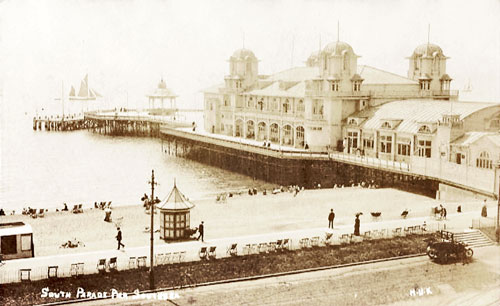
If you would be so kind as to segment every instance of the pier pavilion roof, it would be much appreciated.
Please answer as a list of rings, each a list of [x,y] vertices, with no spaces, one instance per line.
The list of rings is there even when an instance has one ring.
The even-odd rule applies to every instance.
[[[451,109],[453,114],[460,115],[460,119],[464,119],[470,115],[485,108],[498,106],[496,104],[488,103],[466,102],[431,100],[400,100],[386,103],[376,107],[369,108],[354,114],[350,117],[368,117],[361,125],[361,129],[374,130],[380,129],[384,121],[388,118],[392,118],[395,120],[401,120],[401,123],[392,131],[416,134],[423,123],[437,123],[442,119],[442,115],[449,114]]]
[[[188,200],[186,198],[178,189],[175,183],[174,182],[174,186],[169,195],[161,203],[157,205],[157,208],[164,210],[188,210],[194,207],[194,204],[193,204]]]
[[[500,147],[500,133],[490,132],[478,132],[474,131],[476,132],[469,132],[464,134],[464,135],[457,139],[453,141],[453,145],[465,146],[469,146],[477,141],[482,138],[485,137],[492,142],[495,146]]]
[[[171,89],[167,88],[165,81],[162,78],[158,85],[148,96],[148,97],[153,98],[176,98],[177,96]]]
[[[319,67],[294,67],[271,75],[265,79],[267,86],[249,91],[245,93],[246,95],[267,96],[296,97],[305,97],[305,81],[317,79],[319,78]],[[410,84],[417,85],[418,82],[402,76],[366,65],[359,65],[357,71],[357,75],[364,80],[362,84]],[[280,86],[280,82],[296,82],[296,84],[288,88],[284,88]],[[211,92],[207,90],[204,92]]]

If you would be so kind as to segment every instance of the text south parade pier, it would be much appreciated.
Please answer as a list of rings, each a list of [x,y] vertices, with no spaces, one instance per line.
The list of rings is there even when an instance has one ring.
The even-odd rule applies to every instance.
[[[445,167],[437,169],[431,165],[420,167],[414,166],[418,161],[409,163],[384,160],[376,158],[336,152],[315,152],[310,150],[290,148],[275,145],[263,147],[260,142],[207,133],[196,129],[193,123],[176,120],[175,115],[159,116],[133,110],[121,111],[108,110],[89,112],[78,118],[33,118],[33,126],[34,130],[53,130],[58,131],[84,129],[97,133],[113,136],[132,136],[155,137],[162,139],[162,152],[214,166],[280,185],[297,185],[312,188],[319,186],[326,188],[337,186],[365,183],[401,189],[431,197],[442,196],[447,193],[457,193],[466,192],[495,198],[494,186],[475,187],[473,183],[468,181],[468,176],[460,176]],[[490,181],[495,182],[493,173]],[[185,110],[193,112],[197,110]]]

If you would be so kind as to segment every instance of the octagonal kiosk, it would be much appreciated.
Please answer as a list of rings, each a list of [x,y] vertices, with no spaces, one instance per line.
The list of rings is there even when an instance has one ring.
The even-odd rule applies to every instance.
[[[176,240],[188,238],[190,234],[188,230],[190,229],[190,211],[194,206],[194,204],[190,203],[182,193],[178,189],[174,182],[174,187],[166,199],[156,206],[160,212],[160,238],[166,240]]]

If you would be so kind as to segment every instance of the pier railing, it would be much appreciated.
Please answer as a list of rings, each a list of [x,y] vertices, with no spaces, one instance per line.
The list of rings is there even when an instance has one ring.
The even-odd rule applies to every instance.
[[[137,113],[127,112],[123,113],[107,114],[99,113],[85,113],[85,119],[104,120],[130,121],[145,121],[153,123],[166,124],[173,124],[177,127],[189,127],[192,125],[189,123],[180,121],[176,121],[173,116],[168,116],[142,115]]]

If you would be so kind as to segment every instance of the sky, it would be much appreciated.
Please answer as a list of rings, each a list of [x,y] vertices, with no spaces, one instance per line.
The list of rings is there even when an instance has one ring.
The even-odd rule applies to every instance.
[[[162,77],[170,88],[178,95],[177,105],[182,108],[203,108],[202,90],[222,82],[228,71],[228,60],[232,53],[243,46],[253,51],[259,59],[259,74],[270,74],[295,66],[302,66],[309,55],[328,43],[337,40],[338,31],[340,40],[349,43],[360,57],[357,64],[372,66],[402,75],[407,74],[409,56],[418,45],[426,43],[430,24],[430,42],[439,45],[448,57],[447,73],[453,78],[452,89],[462,89],[470,82],[474,88],[472,93],[462,95],[461,99],[500,102],[500,1],[352,1],[278,1],[162,1],[158,0],[146,1],[85,1],[81,0],[47,1],[0,0],[0,87],[3,93],[3,114],[13,111],[32,111],[61,96],[62,88],[67,95],[72,84],[78,91],[80,80],[88,73],[90,85],[104,96],[106,105],[137,106],[147,104],[146,95],[154,89]]]

